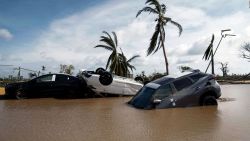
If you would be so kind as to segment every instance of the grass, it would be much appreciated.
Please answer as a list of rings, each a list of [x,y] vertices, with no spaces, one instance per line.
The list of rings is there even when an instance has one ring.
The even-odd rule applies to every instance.
[[[5,94],[5,90],[4,87],[0,87],[0,95],[4,95]]]

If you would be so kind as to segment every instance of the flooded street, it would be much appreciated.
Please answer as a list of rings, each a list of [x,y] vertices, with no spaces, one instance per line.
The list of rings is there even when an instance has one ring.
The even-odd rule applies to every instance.
[[[203,107],[181,108],[153,110],[139,110],[125,104],[131,97],[111,98],[83,99],[62,100],[58,99],[38,99],[16,100],[0,100],[0,141],[54,141],[58,140],[63,141],[78,141],[89,140],[93,141],[106,140],[110,141],[125,140],[142,140],[146,141],[159,140],[172,140],[176,141],[181,140],[194,140],[198,141],[205,140],[229,140],[233,141],[238,140],[250,140],[250,85],[222,85],[222,97],[227,99],[219,102],[217,106]]]

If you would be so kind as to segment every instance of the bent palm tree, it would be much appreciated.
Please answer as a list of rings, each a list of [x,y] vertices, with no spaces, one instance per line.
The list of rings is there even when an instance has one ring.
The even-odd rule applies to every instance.
[[[165,38],[165,30],[164,28],[169,22],[174,25],[178,27],[179,31],[179,36],[181,35],[182,31],[183,30],[181,25],[170,18],[165,16],[166,10],[166,5],[162,4],[160,4],[158,0],[147,0],[145,4],[147,5],[147,6],[140,10],[138,12],[136,16],[137,17],[143,12],[153,13],[153,14],[157,15],[157,18],[155,20],[156,23],[155,30],[152,37],[151,36],[151,41],[147,51],[147,55],[153,54],[159,50],[161,47],[163,50],[163,52],[166,65],[166,73],[168,76],[169,72],[168,65],[168,61],[166,53],[165,44],[164,46]]]
[[[110,72],[120,76],[127,76],[128,72],[129,74],[128,68],[133,69],[135,69],[136,68],[129,63],[134,59],[138,57],[134,57],[130,58],[127,62],[127,59],[123,53],[124,52],[120,53],[118,51],[118,43],[117,36],[115,32],[112,32],[113,36],[113,39],[111,36],[108,32],[104,31],[102,32],[107,36],[101,36],[101,37],[100,41],[104,43],[105,44],[98,45],[94,47],[97,48],[103,48],[107,50],[112,51],[111,55],[109,57],[106,65],[106,69],[110,68],[109,69]]]

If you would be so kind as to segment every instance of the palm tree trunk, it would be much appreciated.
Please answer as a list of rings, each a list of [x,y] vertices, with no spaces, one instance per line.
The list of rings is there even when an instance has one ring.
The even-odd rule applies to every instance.
[[[165,62],[166,71],[166,75],[169,75],[169,71],[168,64],[169,66],[168,61],[165,49],[164,40],[165,42],[165,36],[164,39],[161,39],[162,44],[161,44],[163,51]],[[160,29],[160,36],[163,37],[162,32]]]
[[[164,43],[162,43],[162,47],[165,61],[166,69],[166,75],[169,75],[169,71],[168,66],[169,65],[168,62],[167,55],[166,54],[165,47]]]

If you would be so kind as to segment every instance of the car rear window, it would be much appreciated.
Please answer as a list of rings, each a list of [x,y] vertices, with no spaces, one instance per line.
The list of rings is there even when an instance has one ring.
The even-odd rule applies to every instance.
[[[203,74],[199,73],[200,74],[196,74],[189,77],[193,80],[194,80],[194,82],[198,81],[199,79],[205,77],[207,75]]]
[[[190,86],[191,84],[192,86],[192,81],[190,79],[186,78],[182,78],[182,79],[177,80],[173,82],[174,85],[177,90],[177,91],[181,91],[181,90]]]

